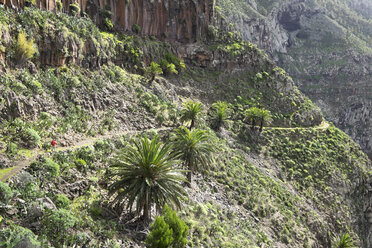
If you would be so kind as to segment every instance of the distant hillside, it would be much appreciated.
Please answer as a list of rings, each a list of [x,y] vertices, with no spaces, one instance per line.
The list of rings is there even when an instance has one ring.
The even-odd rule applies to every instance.
[[[347,1],[319,0],[302,1],[298,0],[267,1],[243,0],[229,0],[227,1],[217,1],[217,5],[224,18],[240,31],[244,38],[267,50],[278,64],[287,70],[301,90],[313,100],[322,109],[327,119],[333,122],[357,141],[370,157],[372,156],[372,110],[372,85],[371,78],[372,70],[371,66],[372,60],[372,19],[371,15],[372,3],[366,0]]]

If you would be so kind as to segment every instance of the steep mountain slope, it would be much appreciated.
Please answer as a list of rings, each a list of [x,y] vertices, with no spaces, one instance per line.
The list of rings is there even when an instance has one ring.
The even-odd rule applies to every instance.
[[[275,60],[293,76],[294,80],[301,90],[313,100],[323,110],[327,119],[333,122],[357,141],[368,154],[372,157],[372,130],[371,97],[372,93],[371,72],[372,51],[371,42],[371,16],[372,2],[364,0],[350,1],[318,0],[304,1],[300,0],[262,1],[228,0],[230,1],[216,1],[223,16],[240,31],[245,39],[252,41],[269,52]]]
[[[344,233],[350,234],[358,245],[369,248],[372,243],[370,217],[372,213],[370,178],[371,164],[367,157],[349,137],[332,125],[324,124],[320,110],[298,90],[286,72],[274,64],[264,52],[252,44],[234,38],[234,34],[210,27],[209,42],[188,44],[160,41],[155,38],[103,32],[88,18],[27,8],[19,12],[0,8],[2,46],[3,70],[0,77],[1,154],[7,157],[7,166],[32,153],[40,144],[47,150],[51,139],[56,138],[59,145],[74,145],[85,137],[136,129],[139,136],[143,133],[152,138],[157,127],[167,127],[171,129],[183,124],[179,120],[180,104],[188,99],[201,100],[204,109],[203,116],[197,123],[198,128],[206,129],[216,162],[195,175],[191,188],[187,189],[188,197],[179,213],[190,228],[188,247],[330,247],[334,237]],[[113,197],[108,195],[107,188],[115,179],[108,176],[113,159],[127,149],[135,135],[119,135],[113,139],[98,141],[93,146],[76,148],[63,152],[45,153],[6,184],[0,182],[0,239],[1,245],[32,247],[71,246],[84,247],[143,247],[148,228],[130,210],[110,205]],[[273,122],[261,132],[246,124],[243,112],[251,107],[262,107],[271,111]],[[210,106],[217,101],[227,101],[232,114],[223,129],[216,131],[211,129]],[[20,65],[16,55],[18,40],[23,29],[28,38],[34,37],[40,54]],[[164,77],[156,76],[154,82],[145,72],[152,61],[166,64]],[[167,142],[173,132],[166,130],[158,133]]]

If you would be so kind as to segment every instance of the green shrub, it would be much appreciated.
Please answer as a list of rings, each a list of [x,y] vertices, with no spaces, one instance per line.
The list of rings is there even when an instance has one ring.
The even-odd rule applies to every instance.
[[[53,201],[57,207],[58,208],[62,208],[66,209],[70,207],[69,206],[71,202],[66,195],[62,194],[57,194],[53,197]]]
[[[36,0],[25,0],[25,6],[30,7],[36,4]]]
[[[77,219],[69,210],[63,209],[52,211],[43,218],[42,223],[42,232],[48,237],[50,242],[55,246],[59,246],[60,242],[62,242],[66,240],[70,233],[70,229],[77,223]]]
[[[180,220],[175,211],[173,211],[170,207],[166,205],[164,209],[164,216],[158,217],[155,220],[150,229],[150,232],[145,242],[146,242],[147,247],[169,247],[180,248],[184,247],[188,243],[187,239],[189,228],[184,221]]]
[[[3,204],[8,204],[12,198],[13,194],[11,188],[6,184],[0,181],[0,202]]]
[[[75,154],[76,158],[84,160],[86,162],[90,163],[94,161],[95,159],[95,153],[93,148],[89,147],[85,147],[80,149],[79,149],[75,151]]]
[[[59,165],[50,159],[46,159],[42,165],[47,171],[51,177],[55,177],[59,176],[59,171],[60,169]]]
[[[80,170],[86,170],[87,166],[87,164],[85,160],[78,158],[80,159],[76,159],[74,162],[74,163],[77,169],[78,168]]]
[[[17,93],[23,93],[27,91],[27,87],[21,82],[17,80],[12,80],[9,85],[12,90]]]
[[[108,31],[112,31],[114,26],[111,19],[109,18],[105,18],[104,21],[104,25],[106,30]]]
[[[152,82],[154,81],[156,76],[159,75],[163,74],[163,71],[160,65],[154,62],[152,62],[149,67],[146,68],[145,73],[145,77],[146,75],[149,79],[151,83]]]
[[[178,70],[177,72],[176,67],[173,63],[169,63],[166,59],[161,59],[160,64],[161,69],[162,69],[165,74],[178,74]]]
[[[43,89],[42,85],[39,81],[35,80],[31,80],[26,82],[25,83],[26,85],[33,93],[37,94],[41,94],[43,93]]]
[[[38,133],[38,132],[31,128],[26,128],[22,136],[22,139],[27,147],[32,148],[33,148],[37,147],[41,139]]]
[[[43,193],[40,189],[36,181],[36,179],[27,172],[23,172],[18,175],[19,182],[14,186],[16,186],[16,190],[20,193],[22,199],[26,200],[34,200],[38,198],[42,197]]]
[[[18,37],[15,48],[15,60],[16,64],[21,65],[33,58],[36,52],[37,54],[37,49],[34,43],[34,40],[27,40],[26,35],[27,34],[23,31],[18,34]]]
[[[63,7],[63,5],[61,1],[62,0],[56,0],[56,7],[58,11],[62,11]]]
[[[76,15],[80,14],[80,7],[78,3],[76,1],[75,3],[71,3],[70,6],[70,10],[71,14],[76,16]]]
[[[150,232],[145,242],[147,247],[152,248],[166,248],[171,247],[171,245],[174,239],[173,236],[173,231],[174,230],[170,229],[169,225],[165,223],[164,217],[157,217],[152,225],[151,224]]]
[[[175,55],[173,53],[167,52],[164,54],[164,58],[168,63],[173,64],[174,64],[178,71],[182,70],[186,67],[183,61]]]
[[[8,228],[0,230],[0,247],[32,247],[36,248],[37,247],[41,247],[41,243],[37,241],[37,236],[30,230],[26,228],[16,225],[12,225]]]
[[[139,34],[141,31],[141,27],[137,24],[133,24],[132,29],[133,32],[137,34]]]
[[[6,151],[8,154],[15,155],[18,153],[18,148],[17,144],[16,144],[12,142],[8,142],[7,145]]]
[[[101,216],[102,212],[101,208],[100,207],[98,202],[96,201],[94,202],[93,202],[89,209],[90,214],[94,217],[97,218]]]
[[[50,150],[52,148],[51,145],[49,141],[45,142],[42,144],[42,149],[46,151]]]
[[[166,205],[165,208],[164,219],[169,225],[169,226],[173,231],[173,236],[174,240],[173,243],[173,247],[177,247],[181,248],[185,246],[187,242],[187,238],[189,230],[188,226],[187,226],[183,220],[180,220],[175,211],[173,211],[170,207]]]

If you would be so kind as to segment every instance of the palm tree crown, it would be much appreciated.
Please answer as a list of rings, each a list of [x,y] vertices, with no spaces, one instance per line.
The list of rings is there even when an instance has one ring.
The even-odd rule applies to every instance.
[[[181,113],[181,121],[183,122],[187,121],[191,121],[191,123],[189,128],[190,130],[194,127],[198,116],[202,111],[203,110],[202,105],[200,102],[196,102],[189,100],[191,101],[187,101],[184,105],[184,107]]]
[[[258,120],[260,109],[256,107],[254,107],[247,109],[245,112],[245,120],[249,123],[251,124],[251,128],[253,131]]]
[[[216,130],[221,129],[220,128],[229,117],[230,113],[230,111],[228,103],[220,101],[219,101],[212,104],[212,109],[211,107],[212,113],[211,111],[212,122],[213,128],[218,129]]]
[[[259,126],[259,130],[261,133],[263,129],[263,125],[268,123],[271,122],[272,118],[272,116],[269,110],[264,109],[264,108],[253,107],[248,109],[245,112],[245,120],[249,123],[251,124],[251,128],[253,131],[255,127],[259,122],[260,128]]]
[[[172,141],[175,151],[179,154],[185,165],[189,170],[187,174],[188,182],[190,187],[192,177],[192,173],[200,167],[198,166],[208,167],[213,161],[212,153],[213,151],[213,147],[208,141],[209,138],[205,131],[196,129],[190,130],[184,127],[180,127],[182,128],[177,129]]]
[[[126,198],[128,209],[132,209],[135,202],[136,212],[139,215],[143,209],[143,217],[146,222],[151,218],[151,207],[154,203],[158,211],[167,203],[180,208],[182,197],[186,194],[181,185],[185,180],[182,174],[182,170],[175,168],[180,162],[172,151],[170,145],[163,145],[159,140],[158,136],[150,140],[146,137],[134,141],[132,146],[127,149],[125,153],[118,157],[117,162],[112,165],[112,174],[116,180],[113,184],[109,186],[109,192],[111,195],[117,193],[113,203],[122,204]]]

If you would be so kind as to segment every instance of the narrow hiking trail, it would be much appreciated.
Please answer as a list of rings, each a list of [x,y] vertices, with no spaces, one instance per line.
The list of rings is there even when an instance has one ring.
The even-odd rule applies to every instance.
[[[130,130],[122,131],[118,133],[113,132],[105,135],[102,135],[83,140],[74,144],[73,146],[61,147],[56,149],[56,151],[62,151],[71,150],[79,148],[93,145],[96,141],[101,140],[110,139],[115,137],[119,137],[123,135],[134,134],[151,130],[157,131],[161,131],[170,130],[170,127],[163,127],[161,128],[153,128],[141,130]],[[11,171],[3,176],[0,180],[4,182],[11,177],[18,173],[24,168],[31,164],[39,155],[47,153],[44,151],[38,150],[34,150],[35,154],[31,157],[24,160],[16,161],[15,165]],[[291,128],[279,127],[265,127],[264,130],[273,130],[277,129],[284,130],[309,129],[311,128],[320,129],[326,129],[330,126],[328,122],[322,122],[319,126],[313,127],[295,127]]]
[[[73,150],[78,148],[85,147],[93,145],[96,141],[115,138],[115,137],[119,137],[125,135],[138,133],[152,130],[157,131],[162,131],[169,130],[172,128],[170,127],[163,127],[161,128],[152,128],[141,130],[127,130],[115,133],[116,132],[112,132],[104,135],[101,135],[83,140],[80,141],[76,143],[72,146],[61,147],[56,149],[57,152],[62,151]],[[17,174],[24,168],[31,164],[39,155],[49,153],[38,149],[35,149],[34,151],[33,149],[34,155],[26,159],[14,162],[15,165],[11,171],[3,176],[0,180],[0,181],[4,182],[11,177]]]
[[[330,126],[328,122],[323,121],[320,125],[313,127],[264,127],[263,130],[289,130],[306,129],[328,129],[329,125]]]

